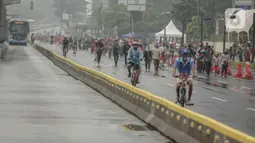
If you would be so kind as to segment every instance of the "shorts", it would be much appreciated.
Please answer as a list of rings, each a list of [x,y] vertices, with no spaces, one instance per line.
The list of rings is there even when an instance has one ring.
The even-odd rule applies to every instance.
[[[181,83],[183,81],[179,78],[180,77],[176,78],[176,83]],[[192,77],[193,76],[189,75],[187,81],[192,81]]]

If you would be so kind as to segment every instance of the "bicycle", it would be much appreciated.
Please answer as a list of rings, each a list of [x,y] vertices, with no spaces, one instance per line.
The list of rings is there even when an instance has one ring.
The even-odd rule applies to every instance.
[[[182,73],[178,76],[173,76],[177,78],[179,77],[181,81],[180,84],[180,95],[179,99],[177,103],[178,103],[183,107],[185,106],[183,105],[191,106],[194,104],[186,104],[187,102],[186,94],[187,88],[186,88],[188,76],[188,74],[182,74]]]
[[[131,82],[132,86],[136,87],[136,86],[138,82],[139,72],[140,74],[139,65],[137,64],[135,64],[132,69],[131,78]]]

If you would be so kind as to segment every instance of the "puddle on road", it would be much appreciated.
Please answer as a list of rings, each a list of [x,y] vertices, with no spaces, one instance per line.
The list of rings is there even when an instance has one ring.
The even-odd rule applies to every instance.
[[[69,74],[64,73],[62,74],[57,74],[55,75],[65,76],[69,76]]]
[[[122,124],[121,126],[126,129],[128,130],[135,131],[156,131],[156,129],[155,128],[148,125],[143,125],[129,124]],[[178,142],[174,142],[176,141],[169,139],[171,140],[169,140],[164,143],[176,143]],[[141,137],[144,136],[146,135],[144,135],[137,135]]]
[[[155,129],[154,128],[147,125],[142,125],[128,124],[127,124],[120,125],[126,129],[134,131],[155,131]]]

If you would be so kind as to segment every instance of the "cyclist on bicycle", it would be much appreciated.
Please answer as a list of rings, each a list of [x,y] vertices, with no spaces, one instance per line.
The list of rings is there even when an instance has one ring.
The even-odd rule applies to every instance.
[[[176,75],[176,72],[179,72],[179,74],[188,74],[187,84],[189,85],[188,100],[186,104],[190,104],[191,97],[192,95],[193,85],[192,81],[192,77],[195,77],[195,73],[194,62],[189,56],[189,50],[186,48],[184,48],[181,52],[179,56],[180,57],[176,59],[174,66],[173,75],[174,77],[178,77],[177,80],[177,86],[176,90],[177,94],[176,104],[179,100],[180,94],[180,83],[182,82],[178,75]],[[192,73],[193,76],[191,76],[191,71]]]
[[[132,47],[128,50],[128,54],[127,58],[128,62],[128,73],[129,71],[128,77],[131,77],[131,69],[133,66],[134,70],[139,70],[140,72],[140,65],[143,58],[143,54],[141,50],[138,48],[138,44],[135,40],[132,44]],[[139,84],[139,73],[138,75],[137,81]]]

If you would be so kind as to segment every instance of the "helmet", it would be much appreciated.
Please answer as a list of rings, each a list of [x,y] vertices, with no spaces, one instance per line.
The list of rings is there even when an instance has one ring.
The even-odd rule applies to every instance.
[[[188,48],[185,48],[182,50],[182,54],[188,54],[189,52]]]
[[[137,41],[133,41],[132,45],[138,45],[138,42]]]

